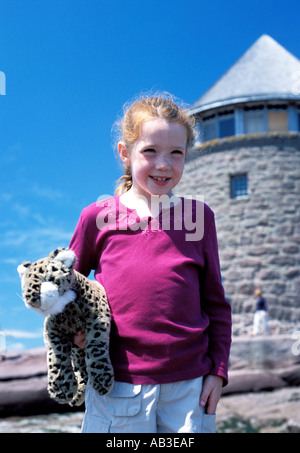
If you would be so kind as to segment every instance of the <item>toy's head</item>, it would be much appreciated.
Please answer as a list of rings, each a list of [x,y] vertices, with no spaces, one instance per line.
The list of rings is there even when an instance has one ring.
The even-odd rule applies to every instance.
[[[18,266],[18,272],[21,278],[21,282],[23,295],[23,299],[27,308],[38,312],[44,315],[60,313],[66,304],[75,298],[74,292],[69,290],[74,278],[74,273],[73,268],[75,264],[75,255],[73,251],[68,249],[58,248],[47,257],[39,260],[33,263],[29,262],[24,262]]]

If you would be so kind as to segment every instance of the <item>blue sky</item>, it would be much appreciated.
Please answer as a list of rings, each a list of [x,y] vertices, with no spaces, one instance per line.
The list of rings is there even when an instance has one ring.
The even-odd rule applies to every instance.
[[[42,331],[43,320],[39,315],[28,310],[18,296],[21,292],[20,283],[16,268],[24,260],[35,260],[47,255],[58,246],[67,246],[82,209],[103,194],[113,194],[115,181],[121,174],[113,146],[112,125],[122,112],[123,104],[143,91],[166,90],[189,104],[193,103],[265,32],[300,59],[299,4],[295,1],[280,2],[255,0],[248,2],[234,1],[165,0],[2,0],[0,7],[0,70],[5,74],[6,95],[0,96],[0,173],[1,177],[0,206],[0,328],[6,332],[7,349],[12,350],[43,346]]]

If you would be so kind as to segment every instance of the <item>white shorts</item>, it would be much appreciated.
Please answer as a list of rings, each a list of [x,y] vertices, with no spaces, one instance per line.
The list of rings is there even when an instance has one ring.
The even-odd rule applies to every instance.
[[[208,415],[204,413],[204,408],[199,406],[199,401],[202,388],[203,377],[195,379],[168,384],[152,385],[138,385],[119,382],[115,382],[111,391],[108,395],[100,396],[88,383],[85,398],[86,411],[83,422],[82,433],[211,433],[215,432],[215,415]]]

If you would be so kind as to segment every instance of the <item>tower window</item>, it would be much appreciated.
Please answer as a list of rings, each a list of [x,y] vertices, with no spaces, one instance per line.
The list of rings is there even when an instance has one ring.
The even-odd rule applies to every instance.
[[[204,141],[206,141],[214,139],[217,137],[217,124],[215,120],[208,120],[210,121],[205,121],[203,127],[203,137]]]
[[[231,136],[235,135],[235,130],[234,117],[230,118],[219,120],[219,138]]]
[[[245,112],[245,124],[244,122],[245,128],[245,133],[247,134],[251,133],[262,132],[265,130],[264,119],[264,112],[262,111],[247,111],[249,112]]]
[[[231,198],[235,199],[240,197],[244,197],[248,195],[248,181],[247,174],[240,174],[238,175],[233,175],[230,177],[231,193]]]
[[[203,141],[213,140],[213,139],[225,137],[234,136],[235,134],[235,125],[234,110],[223,111],[218,113],[217,116],[214,114],[203,117],[203,121],[202,126],[203,130]]]
[[[268,112],[268,130],[272,132],[284,132],[288,131],[288,124],[287,113],[285,112],[278,112],[270,111],[272,112]]]

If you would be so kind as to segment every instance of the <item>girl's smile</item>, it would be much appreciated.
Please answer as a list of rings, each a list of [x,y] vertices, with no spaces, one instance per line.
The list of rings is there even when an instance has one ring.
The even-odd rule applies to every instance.
[[[158,186],[163,186],[168,182],[170,178],[164,177],[160,177],[150,176],[150,178],[151,178],[155,181]]]

